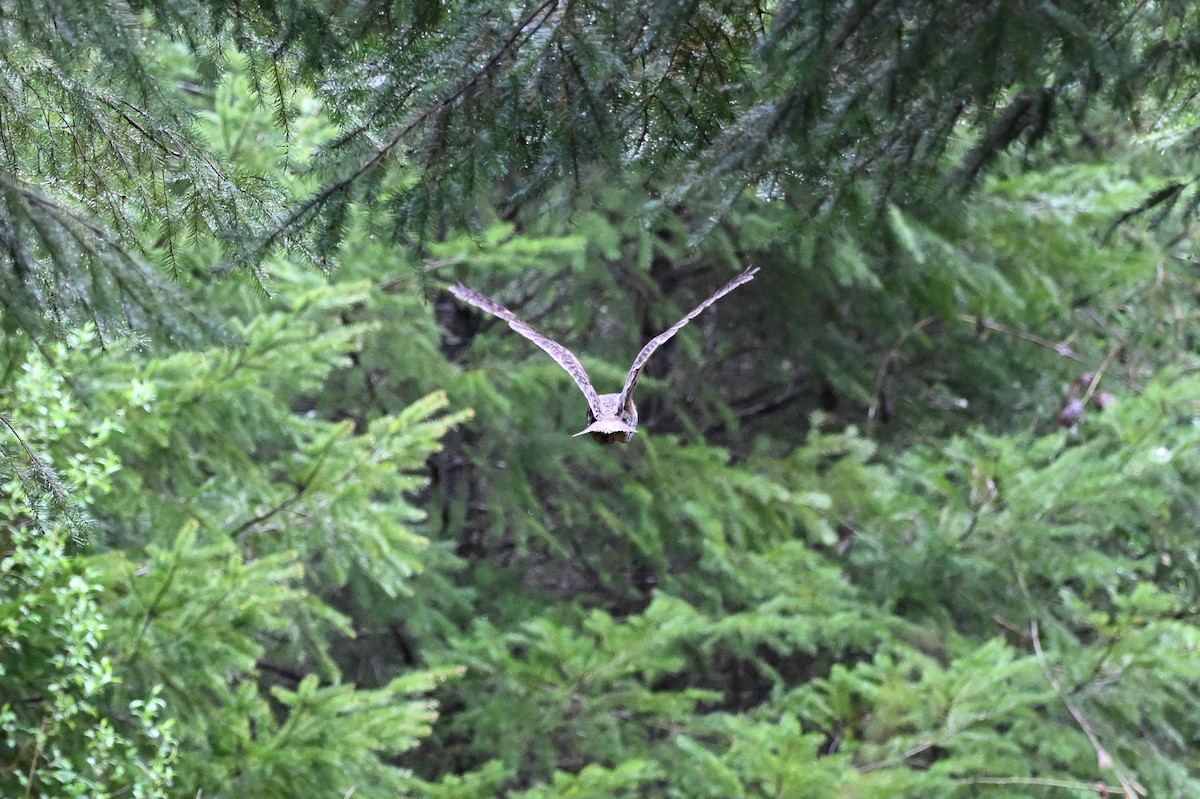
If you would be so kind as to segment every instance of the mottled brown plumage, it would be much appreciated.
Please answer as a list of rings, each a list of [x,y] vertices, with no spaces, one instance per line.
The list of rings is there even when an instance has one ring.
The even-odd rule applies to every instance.
[[[719,299],[737,287],[752,279],[759,269],[750,268],[713,294],[672,326],[648,342],[634,359],[621,392],[599,395],[592,385],[586,371],[576,356],[564,346],[548,338],[503,306],[487,297],[461,284],[449,288],[456,297],[507,322],[513,330],[533,342],[547,353],[571,376],[586,398],[588,405],[588,425],[575,436],[589,434],[592,439],[601,444],[626,443],[632,439],[638,425],[638,414],[632,397],[640,374],[654,352],[671,338],[685,325]]]

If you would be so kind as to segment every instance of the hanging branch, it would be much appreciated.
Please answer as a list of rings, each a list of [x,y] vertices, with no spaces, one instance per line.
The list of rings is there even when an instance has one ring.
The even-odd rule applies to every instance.
[[[303,224],[323,207],[332,197],[347,190],[357,180],[380,165],[406,137],[432,117],[450,107],[493,70],[505,54],[522,44],[541,28],[550,17],[559,0],[544,0],[521,20],[496,52],[470,77],[451,93],[398,129],[364,161],[349,173],[328,183],[314,195],[300,203],[280,220],[260,242],[255,251],[255,256],[260,257],[293,228]]]

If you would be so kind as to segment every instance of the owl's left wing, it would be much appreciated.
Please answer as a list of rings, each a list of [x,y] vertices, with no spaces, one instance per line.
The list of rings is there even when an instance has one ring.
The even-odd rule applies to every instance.
[[[618,407],[624,407],[632,395],[641,372],[655,351],[675,335],[678,331],[712,304],[739,286],[753,279],[759,268],[751,267],[710,296],[685,316],[665,331],[649,341],[636,356],[629,371],[620,396]]]
[[[534,343],[553,358],[572,378],[585,397],[593,416],[602,415],[598,396],[581,362],[569,349],[542,334],[502,305],[480,293],[461,284],[449,287],[450,292],[460,299],[507,322],[510,328]]]

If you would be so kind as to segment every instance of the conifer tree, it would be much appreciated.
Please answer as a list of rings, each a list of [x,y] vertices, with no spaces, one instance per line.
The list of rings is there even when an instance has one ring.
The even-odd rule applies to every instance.
[[[1191,135],[1196,11],[1189,2],[960,3],[936,0],[692,4],[601,2],[111,3],[18,0],[0,5],[0,245],[5,493],[0,500],[0,788],[3,795],[571,797],[1199,795],[1195,520],[1200,479]],[[442,280],[465,279],[578,349],[596,379],[618,384],[636,347],[748,264],[761,276],[662,350],[643,379],[643,432],[621,453],[576,444],[579,407],[558,367],[437,291]]]
[[[186,321],[187,304],[149,263],[162,263],[175,278],[209,279],[213,267],[180,259],[190,241],[208,237],[223,244],[226,260],[254,269],[281,245],[329,259],[345,236],[353,204],[363,200],[390,239],[428,241],[449,226],[477,230],[484,207],[515,220],[532,218],[598,185],[622,182],[645,191],[647,216],[681,213],[690,235],[703,234],[746,192],[779,195],[831,247],[842,231],[862,235],[890,204],[926,213],[971,184],[1013,144],[1052,146],[1096,137],[1086,111],[1100,100],[1117,114],[1138,114],[1148,96],[1171,104],[1195,80],[1190,48],[1195,10],[1189,2],[962,3],[938,0],[758,4],[532,3],[335,3],[307,0],[244,7],[237,3],[113,2],[100,14],[85,0],[22,0],[8,5],[0,30],[9,67],[0,88],[5,114],[2,222],[5,321],[9,328],[34,333],[67,314],[139,328],[153,320]],[[263,170],[245,171],[221,157],[195,130],[232,47],[247,59],[254,88],[284,132],[297,122],[296,90],[311,88],[339,128],[313,164],[315,179],[299,191]]]

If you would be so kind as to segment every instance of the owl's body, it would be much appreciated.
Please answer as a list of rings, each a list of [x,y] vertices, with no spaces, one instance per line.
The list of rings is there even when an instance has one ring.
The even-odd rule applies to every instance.
[[[633,438],[638,422],[636,406],[631,397],[627,398],[622,407],[622,395],[618,393],[598,395],[597,403],[601,412],[599,416],[589,408],[588,415],[588,426],[574,436],[588,434],[595,441],[602,445],[618,443],[627,443]]]
[[[724,295],[753,278],[758,269],[751,267],[712,295],[671,327],[647,343],[637,355],[627,375],[623,389],[620,393],[597,394],[582,364],[570,350],[540,333],[503,306],[487,297],[461,284],[449,288],[456,297],[507,322],[513,330],[539,346],[569,373],[584,395],[588,405],[588,425],[575,436],[587,434],[596,442],[603,445],[629,442],[637,431],[638,417],[633,392],[641,372],[654,352],[696,316]]]

